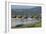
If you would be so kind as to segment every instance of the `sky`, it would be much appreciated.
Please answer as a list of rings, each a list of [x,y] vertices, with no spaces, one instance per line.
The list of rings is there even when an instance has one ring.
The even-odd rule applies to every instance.
[[[25,9],[34,8],[38,6],[30,6],[18,5],[11,5],[11,9]]]

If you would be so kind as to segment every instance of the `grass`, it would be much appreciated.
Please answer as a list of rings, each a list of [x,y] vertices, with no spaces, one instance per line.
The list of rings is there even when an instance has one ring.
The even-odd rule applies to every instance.
[[[33,25],[35,27],[41,27],[41,22],[39,22]]]

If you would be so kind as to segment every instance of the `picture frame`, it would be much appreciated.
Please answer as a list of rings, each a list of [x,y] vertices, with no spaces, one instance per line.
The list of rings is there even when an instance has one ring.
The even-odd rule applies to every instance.
[[[6,14],[5,18],[6,16],[5,21],[5,32],[14,32],[22,30],[21,31],[27,30],[25,31],[29,30],[33,31],[31,30],[40,30],[40,31],[44,29],[43,27],[45,26],[39,27],[41,28],[20,28],[16,29],[15,27],[15,29],[11,29],[11,5],[21,4],[19,5],[23,4],[21,5],[28,5],[37,6],[41,6],[42,7],[41,12],[41,16],[42,18],[42,13],[44,5],[43,4],[31,3],[27,3],[15,2],[6,2],[5,6],[6,4],[5,9],[5,16]],[[43,25],[43,23],[41,24]],[[41,20],[42,22],[42,19]]]

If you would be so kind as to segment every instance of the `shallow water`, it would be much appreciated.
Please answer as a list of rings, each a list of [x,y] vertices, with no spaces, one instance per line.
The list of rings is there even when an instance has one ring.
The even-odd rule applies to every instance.
[[[13,27],[17,25],[24,24],[33,24],[38,22],[38,20],[34,18],[29,18],[25,19],[19,18],[12,18],[11,21],[11,27]]]

